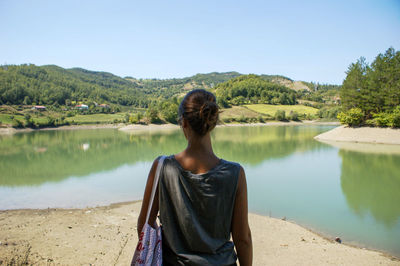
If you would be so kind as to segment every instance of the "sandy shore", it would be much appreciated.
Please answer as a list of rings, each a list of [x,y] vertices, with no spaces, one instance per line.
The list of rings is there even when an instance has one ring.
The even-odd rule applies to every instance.
[[[225,127],[256,126],[289,126],[294,125],[292,126],[307,125],[340,125],[340,122],[328,122],[310,121],[296,122],[292,121],[286,122],[279,122],[273,121],[275,122],[259,123],[235,123],[221,124],[217,125],[217,128],[221,127]],[[175,130],[181,128],[177,125],[171,124],[166,124],[158,125],[153,124],[149,125],[130,125],[124,126],[119,128],[119,130],[129,133],[153,132],[162,131]]]
[[[136,230],[136,222],[142,202],[128,202],[101,207],[81,209],[12,210],[0,211],[0,265],[7,264],[13,262],[19,264],[25,262],[37,265],[129,265],[132,256],[137,242]],[[376,251],[371,251],[337,243],[322,237],[293,223],[277,219],[250,214],[250,224],[252,231],[254,247],[254,265],[400,265],[399,260]]]
[[[353,128],[345,126],[340,126],[329,131],[321,134],[315,137],[315,139],[323,141],[352,142],[366,143],[387,144],[400,144],[400,129],[384,128],[361,127],[357,128]]]
[[[142,133],[149,132],[153,133],[163,131],[163,132],[167,131],[171,131],[178,130],[181,128],[177,125],[171,124],[164,124],[156,125],[158,124],[142,125],[135,124],[133,125],[127,125],[119,128],[121,131],[129,133]]]
[[[357,152],[362,153],[372,153],[376,154],[395,155],[400,155],[400,145],[387,144],[375,143],[364,143],[356,142],[334,141],[330,141],[322,140],[318,139],[318,141],[322,142],[340,149],[340,150],[344,150]]]
[[[169,124],[160,124],[162,125],[154,124],[147,125],[137,124],[132,125],[120,124],[97,124],[93,125],[75,125],[55,127],[47,128],[35,129],[25,128],[21,129],[17,129],[9,127],[4,128],[0,128],[0,135],[10,135],[18,133],[37,131],[60,130],[81,130],[92,129],[113,128],[117,128],[123,131],[128,132],[151,132],[171,130],[179,129],[179,125]],[[278,122],[256,123],[238,123],[222,124],[216,127],[246,126],[266,126],[299,125],[339,125],[339,122],[327,122],[311,121],[307,121],[297,122],[292,121],[288,122]]]

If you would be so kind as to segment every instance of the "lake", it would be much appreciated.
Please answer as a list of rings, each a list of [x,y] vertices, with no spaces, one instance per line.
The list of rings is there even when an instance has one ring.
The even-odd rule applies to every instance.
[[[376,146],[370,145],[367,152],[354,151],[318,142],[313,137],[332,128],[332,126],[250,126],[246,127],[219,127],[213,134],[213,146],[217,156],[241,163],[246,172],[247,178],[250,211],[262,215],[288,219],[330,237],[339,236],[344,242],[385,251],[400,257],[400,147],[392,146],[391,151],[386,153]],[[12,136],[0,136],[0,209],[61,207],[66,208],[80,208],[141,199],[148,173],[153,160],[160,154],[174,154],[185,148],[185,139],[179,130],[175,131],[131,134],[112,129],[42,131],[16,134]]]

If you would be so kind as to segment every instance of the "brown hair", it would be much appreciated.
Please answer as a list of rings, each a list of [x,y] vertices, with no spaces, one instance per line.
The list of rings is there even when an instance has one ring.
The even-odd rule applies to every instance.
[[[219,109],[217,104],[215,95],[203,89],[198,89],[188,92],[180,104],[178,112],[179,120],[180,124],[182,122],[182,118],[185,118],[188,122],[191,128],[200,136],[204,136],[208,132],[212,130],[216,126],[218,119],[219,113]]]

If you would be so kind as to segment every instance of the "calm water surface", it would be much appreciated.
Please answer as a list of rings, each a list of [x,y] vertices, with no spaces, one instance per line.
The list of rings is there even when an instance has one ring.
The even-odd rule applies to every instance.
[[[367,152],[357,152],[346,149],[341,149],[315,141],[313,136],[333,128],[329,126],[269,126],[265,127],[228,127],[216,129],[213,135],[213,144],[216,154],[224,159],[240,162],[246,170],[250,211],[264,215],[289,219],[330,236],[340,236],[345,242],[382,250],[400,257],[400,146],[397,151],[374,153],[374,147]],[[0,209],[61,207],[68,208],[104,205],[117,202],[141,199],[148,172],[152,162],[158,155],[176,153],[185,148],[185,140],[180,131],[137,135],[126,133],[113,129],[99,130],[47,131],[18,134],[11,136],[0,136]]]

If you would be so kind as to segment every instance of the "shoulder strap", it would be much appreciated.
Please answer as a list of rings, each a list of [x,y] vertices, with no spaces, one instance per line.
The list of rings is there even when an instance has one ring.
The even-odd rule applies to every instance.
[[[165,156],[161,156],[159,160],[153,182],[152,190],[150,198],[150,200],[147,212],[145,223],[146,225],[148,222],[149,218],[153,203],[157,187],[161,169],[162,166],[165,158]]]

